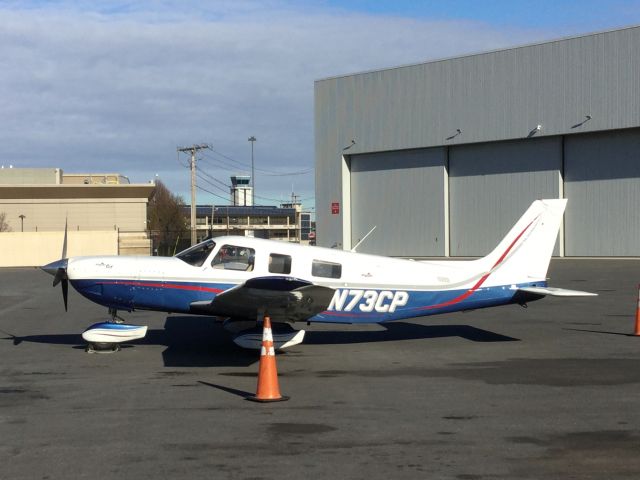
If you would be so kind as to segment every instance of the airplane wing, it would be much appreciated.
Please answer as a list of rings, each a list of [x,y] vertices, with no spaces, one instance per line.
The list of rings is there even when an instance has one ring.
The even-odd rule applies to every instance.
[[[597,294],[589,292],[566,289],[550,287],[524,287],[522,288],[518,288],[518,292],[524,292],[542,296],[556,296],[565,297],[588,296],[597,296]]]
[[[273,276],[271,277],[259,277],[250,279],[245,282],[219,294],[211,301],[200,301],[191,303],[191,307],[194,312],[226,317],[238,317],[254,319],[260,314],[269,315],[273,320],[303,321],[327,309],[335,290],[292,277]]]

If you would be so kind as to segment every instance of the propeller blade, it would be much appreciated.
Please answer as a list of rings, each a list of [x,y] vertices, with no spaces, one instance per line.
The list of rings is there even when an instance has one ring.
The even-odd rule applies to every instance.
[[[53,284],[54,287],[61,283],[65,311],[68,311],[68,280],[67,269],[68,265],[67,252],[68,222],[68,219],[65,219],[65,227],[63,240],[62,255],[61,259],[50,263],[40,268],[54,277]]]
[[[68,220],[66,217],[65,222],[64,238],[63,240],[62,259],[66,259],[67,257],[67,244]]]
[[[55,287],[62,279],[66,279],[67,277],[65,268],[61,267],[57,269],[53,282],[53,286]]]
[[[64,304],[65,308],[65,311],[68,311],[67,305],[68,301],[68,281],[66,277],[62,279],[62,291]]]

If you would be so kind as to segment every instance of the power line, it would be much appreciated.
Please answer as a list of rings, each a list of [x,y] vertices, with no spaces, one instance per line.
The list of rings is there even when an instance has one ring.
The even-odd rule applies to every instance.
[[[206,154],[207,153],[203,151],[201,159],[207,163],[210,163],[223,168],[229,171],[238,171],[239,167],[237,166]],[[243,171],[250,171],[246,167]]]
[[[269,176],[289,176],[302,175],[307,174],[313,171],[313,167],[308,168],[303,170],[290,172],[279,172],[272,170],[268,170],[256,167],[254,170]],[[248,171],[251,167],[249,164],[241,162],[214,149],[210,148],[211,152],[237,165],[232,165],[233,169],[238,169],[238,166],[243,168],[244,171]],[[213,159],[205,153],[202,154],[210,159]],[[217,162],[223,162],[219,159],[215,159]],[[228,165],[231,164],[224,162]]]
[[[220,190],[225,191],[217,185],[215,185],[211,182],[215,182],[225,187],[230,191],[232,187],[231,186],[216,178],[207,172],[200,166],[196,166],[197,172],[198,172],[208,178],[199,177],[204,181]],[[271,202],[282,203],[282,199],[278,199],[257,195],[253,192],[254,199],[258,199],[265,200]],[[306,200],[311,200],[316,197],[308,197],[299,201],[303,202]]]
[[[212,182],[206,178],[200,175],[198,175],[199,178],[211,186],[218,189],[219,190],[226,193],[230,193],[228,191],[217,185]]]
[[[226,184],[220,180],[217,179],[208,173],[200,167],[197,167],[197,170],[206,176],[210,179],[228,188],[229,189],[231,189],[231,186],[227,184]]]
[[[198,171],[205,175],[210,179],[226,187],[231,190],[232,187],[217,179],[203,170],[201,167],[198,167]],[[259,196],[255,196],[257,195],[253,194],[253,198],[259,198],[263,200],[273,201],[278,202],[280,202],[280,200],[273,199],[265,197]],[[210,183],[211,185],[211,182],[207,182]]]
[[[303,171],[286,173],[266,173],[263,175],[268,176],[293,176],[304,175],[309,173],[313,171],[313,167]]]
[[[222,199],[228,202],[229,200],[203,187],[199,185],[198,184],[197,188],[214,196]]]

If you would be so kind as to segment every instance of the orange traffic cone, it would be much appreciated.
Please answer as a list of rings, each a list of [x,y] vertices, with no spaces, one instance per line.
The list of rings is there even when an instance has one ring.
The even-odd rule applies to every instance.
[[[640,284],[638,287],[638,299],[636,311],[635,324],[635,328],[634,335],[636,336],[640,336]]]
[[[263,335],[258,380],[256,396],[247,397],[248,400],[259,402],[270,402],[285,401],[290,398],[280,394],[278,380],[275,353],[270,318],[265,315],[263,325]]]

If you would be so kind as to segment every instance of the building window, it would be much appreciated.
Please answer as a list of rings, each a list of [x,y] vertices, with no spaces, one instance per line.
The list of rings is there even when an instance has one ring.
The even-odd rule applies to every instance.
[[[317,260],[313,260],[312,265],[312,276],[328,278],[334,278],[338,279],[341,278],[341,271],[342,267],[341,264],[330,262]]]
[[[247,271],[252,271],[254,266],[255,254],[255,249],[231,245],[223,245],[213,259],[211,264],[213,268],[220,269]]]
[[[277,254],[270,254],[269,261],[269,273],[290,274],[291,270],[291,256],[287,255]]]

